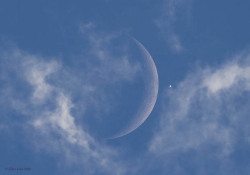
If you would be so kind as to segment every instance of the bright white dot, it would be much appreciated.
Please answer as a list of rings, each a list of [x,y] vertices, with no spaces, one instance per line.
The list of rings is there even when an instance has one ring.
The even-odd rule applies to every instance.
[[[170,88],[173,86],[169,85],[169,89]]]

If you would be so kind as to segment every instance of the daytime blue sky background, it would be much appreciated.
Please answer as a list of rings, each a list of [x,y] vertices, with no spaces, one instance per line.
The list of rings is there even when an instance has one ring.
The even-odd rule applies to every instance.
[[[0,154],[0,174],[65,175],[208,175],[247,175],[250,171],[250,107],[250,34],[250,0],[208,0],[76,0],[72,1],[60,0],[0,0]],[[106,136],[114,134],[129,123],[147,95],[144,80],[147,76],[147,70],[143,70],[143,55],[131,37],[135,38],[144,45],[154,60],[159,75],[159,87],[158,96],[154,109],[146,121],[133,132],[123,137],[111,140],[105,139]],[[32,168],[25,171],[10,170],[6,168]]]

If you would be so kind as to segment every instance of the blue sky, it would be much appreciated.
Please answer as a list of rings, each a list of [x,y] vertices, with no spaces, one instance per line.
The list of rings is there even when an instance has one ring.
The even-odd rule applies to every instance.
[[[194,0],[87,0],[81,1],[49,0],[1,0],[0,5],[0,132],[0,174],[31,174],[42,175],[46,174],[99,175],[184,175],[242,175],[250,173],[250,120],[249,116],[250,94],[250,51],[249,47],[250,35],[249,9],[250,2],[246,0],[239,1],[233,0],[210,1]],[[106,137],[115,134],[135,120],[136,114],[148,93],[148,70],[144,70],[143,54],[131,37],[133,37],[143,44],[154,60],[159,78],[159,89],[156,104],[146,121],[138,128],[129,134],[116,139],[106,139]],[[28,171],[10,171],[5,168],[32,168]]]

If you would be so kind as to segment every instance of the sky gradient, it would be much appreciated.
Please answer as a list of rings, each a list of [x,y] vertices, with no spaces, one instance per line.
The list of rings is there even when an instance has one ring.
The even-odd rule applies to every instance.
[[[0,5],[0,169],[0,174],[71,175],[208,175],[247,175],[250,171],[250,107],[250,53],[249,44],[250,40],[249,1],[223,0],[219,1],[185,0],[87,0],[81,1],[49,0],[1,0]],[[116,139],[105,139],[109,136],[114,135],[137,119],[136,113],[150,94],[150,72],[145,66],[145,55],[137,44],[133,41],[133,37],[145,47],[155,62],[159,79],[159,90],[155,106],[147,119],[139,128],[127,135]],[[8,168],[21,168],[24,170],[12,170]]]

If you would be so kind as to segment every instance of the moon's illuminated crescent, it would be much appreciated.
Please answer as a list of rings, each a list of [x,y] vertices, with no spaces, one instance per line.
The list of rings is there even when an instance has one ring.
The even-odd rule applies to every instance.
[[[148,117],[152,111],[156,102],[157,98],[159,85],[157,69],[152,57],[151,56],[144,46],[137,40],[133,38],[135,42],[139,47],[143,54],[143,63],[142,67],[145,72],[145,76],[144,74],[145,79],[144,83],[146,95],[144,96],[143,101],[138,110],[136,113],[135,117],[133,119],[126,128],[121,131],[108,139],[112,139],[120,137],[121,137],[130,133],[139,127]]]

